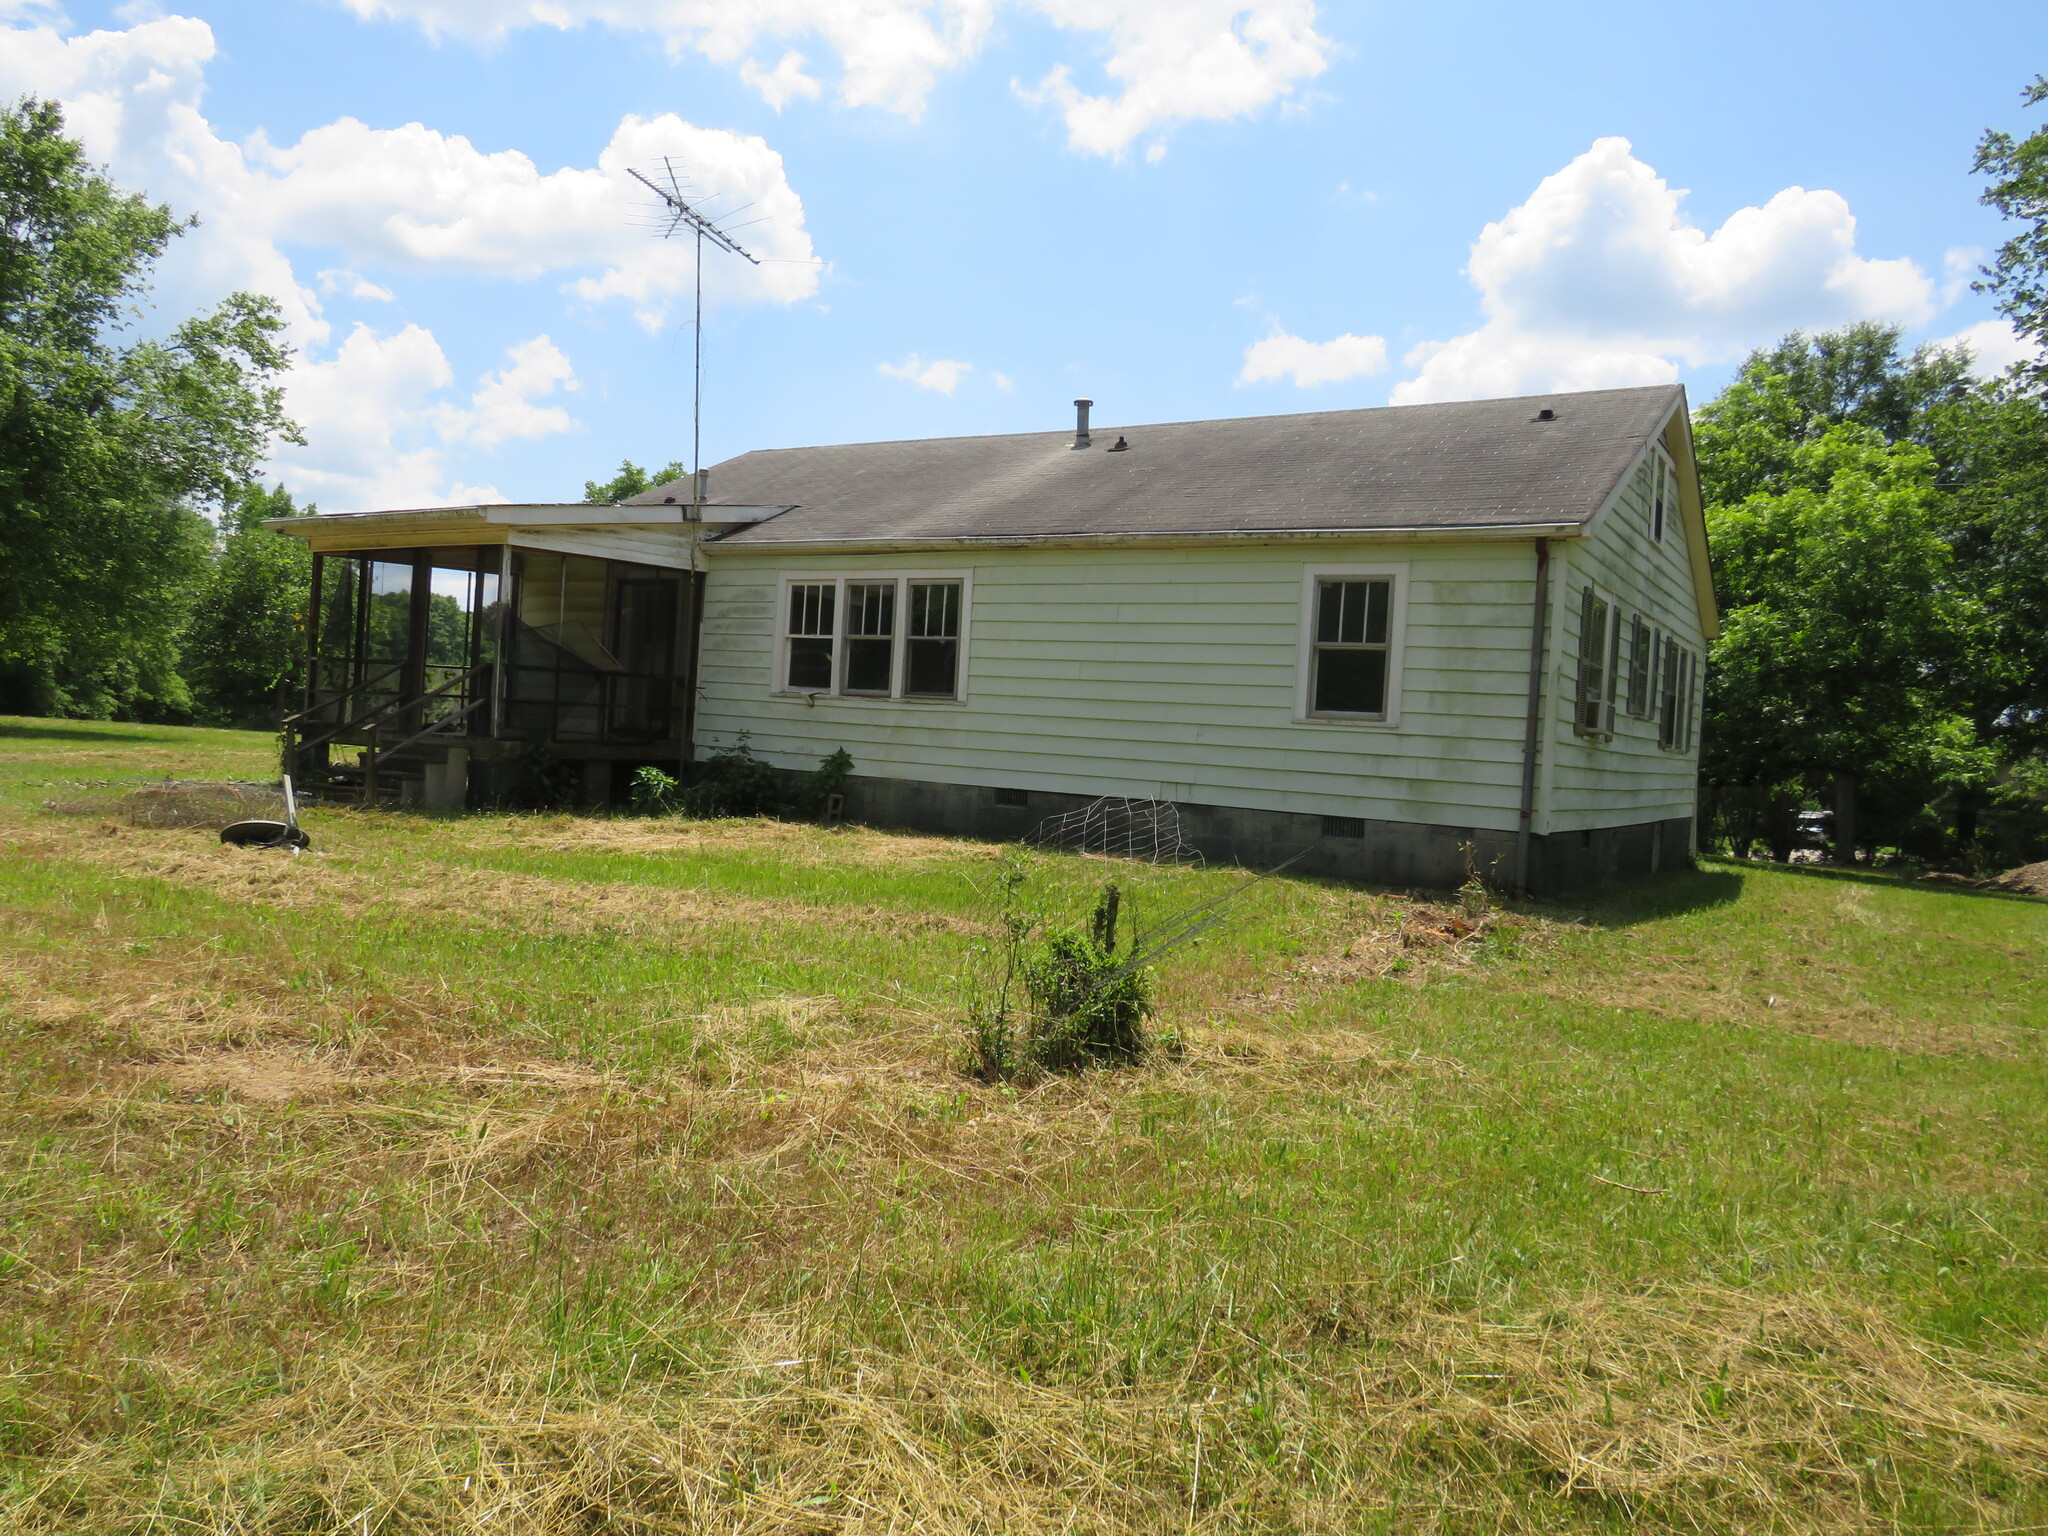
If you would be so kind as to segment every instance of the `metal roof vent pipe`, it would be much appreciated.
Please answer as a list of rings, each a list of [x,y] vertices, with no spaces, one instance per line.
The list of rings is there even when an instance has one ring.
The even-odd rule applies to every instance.
[[[1093,403],[1091,399],[1082,398],[1074,401],[1077,413],[1077,420],[1075,440],[1073,444],[1074,449],[1088,449],[1091,445],[1089,414]]]

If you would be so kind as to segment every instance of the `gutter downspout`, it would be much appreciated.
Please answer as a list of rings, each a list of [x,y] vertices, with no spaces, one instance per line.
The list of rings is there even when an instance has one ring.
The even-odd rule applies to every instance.
[[[1533,541],[1536,561],[1522,778],[1516,849],[1516,882],[1518,894],[1529,895],[1533,812],[1535,800],[1542,703],[1542,671],[1548,600],[1549,538],[1540,537]]]

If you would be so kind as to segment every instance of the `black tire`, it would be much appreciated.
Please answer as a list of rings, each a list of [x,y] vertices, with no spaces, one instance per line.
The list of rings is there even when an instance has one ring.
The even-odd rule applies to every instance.
[[[285,822],[262,819],[249,819],[233,823],[221,829],[220,840],[226,844],[243,847],[289,847],[304,848],[310,846],[310,840],[302,830]]]

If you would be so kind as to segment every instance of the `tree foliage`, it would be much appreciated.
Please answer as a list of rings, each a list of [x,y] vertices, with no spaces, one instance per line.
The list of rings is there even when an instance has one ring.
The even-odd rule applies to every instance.
[[[1897,843],[1912,833],[1931,854],[1930,829],[1946,815],[1960,845],[1974,837],[1975,812],[2027,778],[2048,706],[2048,426],[2040,400],[2012,380],[1978,381],[1964,352],[1925,348],[1905,354],[1896,329],[1862,324],[1820,336],[1794,334],[1748,358],[1727,390],[1697,414],[1695,429],[1724,632],[1711,653],[1702,771],[1709,785],[1742,786],[1779,807],[1781,844],[1794,806],[1834,796],[1845,825],[1859,803],[1874,813],[1862,830]]]
[[[275,727],[302,668],[305,646],[305,605],[310,591],[311,557],[307,545],[299,538],[283,537],[263,526],[264,520],[313,514],[312,505],[300,510],[282,485],[268,491],[256,484],[232,496],[221,518],[219,545],[209,576],[195,603],[184,638],[181,667],[193,693],[195,717],[202,723],[265,729]]]
[[[687,477],[689,471],[682,463],[672,461],[652,475],[629,460],[624,460],[614,478],[604,482],[589,481],[585,483],[584,503],[589,504],[610,504],[620,502],[662,484]]]
[[[2048,386],[2048,125],[2021,140],[2001,130],[1987,130],[1977,148],[1973,170],[1992,179],[1980,199],[2023,227],[2001,245],[1978,290],[1991,293],[2018,333],[2044,349],[2040,359],[2021,368],[2037,387]],[[2023,92],[2023,104],[2030,108],[2048,101],[2048,76],[2039,76]]]
[[[210,532],[199,508],[227,503],[250,479],[273,438],[296,438],[274,379],[288,363],[273,302],[241,292],[157,337],[125,338],[144,311],[150,271],[171,240],[189,226],[167,208],[121,190],[88,164],[55,104],[31,99],[0,109],[0,707],[44,713],[174,712],[189,702],[177,669],[178,632],[207,572]]]

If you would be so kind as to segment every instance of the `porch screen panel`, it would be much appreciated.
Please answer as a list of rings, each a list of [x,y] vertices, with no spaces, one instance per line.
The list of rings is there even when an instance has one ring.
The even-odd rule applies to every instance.
[[[670,733],[678,588],[673,577],[623,576],[616,582],[612,650],[624,669],[611,679],[610,731],[615,738],[659,740]]]
[[[361,654],[359,714],[398,704],[403,690],[405,666],[409,653],[414,566],[409,557],[405,561],[369,560],[366,596],[361,617]]]
[[[486,564],[494,565],[499,557],[497,549],[466,547],[434,551],[431,562],[425,661],[424,686],[428,692],[438,692],[426,718],[441,719],[464,713],[469,705],[483,696],[488,685],[472,671],[493,658],[496,647],[498,577]]]
[[[336,725],[346,722],[355,677],[359,589],[363,575],[360,562],[348,556],[325,555],[323,561],[311,665],[313,718],[321,724]]]

